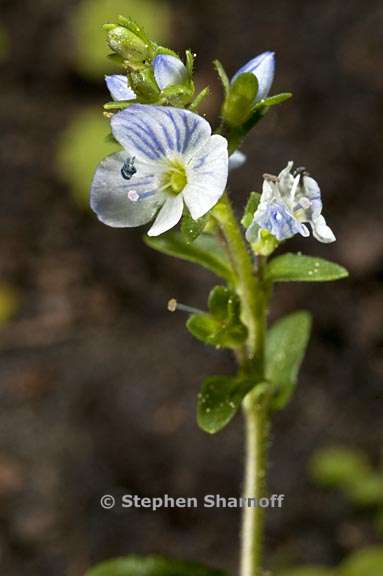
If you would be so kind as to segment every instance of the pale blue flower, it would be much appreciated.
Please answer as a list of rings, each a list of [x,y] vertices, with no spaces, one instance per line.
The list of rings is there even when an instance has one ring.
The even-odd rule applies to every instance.
[[[136,227],[155,220],[148,234],[154,236],[161,234],[176,225],[180,221],[185,204],[193,219],[198,219],[209,211],[217,202],[225,190],[228,172],[227,140],[219,135],[212,135],[209,123],[198,115],[186,110],[169,107],[134,104],[114,115],[111,120],[112,134],[125,150],[109,156],[98,165],[91,187],[91,206],[101,221],[112,227]]]
[[[232,79],[232,83],[240,74],[247,73],[252,73],[256,76],[258,83],[258,91],[256,101],[262,100],[268,96],[274,78],[275,68],[275,52],[267,51],[260,54],[248,62],[238,70]]]
[[[158,87],[162,90],[174,84],[183,84],[187,79],[188,74],[186,67],[180,59],[174,56],[160,54],[154,58],[152,65],[155,78]],[[109,91],[114,101],[128,101],[136,98],[134,91],[129,87],[128,80],[126,75],[110,75],[104,77]]]
[[[132,100],[136,98],[134,91],[130,88],[128,84],[128,80],[126,75],[106,75],[105,79],[108,89],[114,101],[127,101]]]
[[[320,189],[316,181],[310,177],[304,168],[299,168],[292,172],[293,162],[289,162],[286,168],[282,170],[278,177],[268,175],[264,175],[263,190],[259,205],[254,215],[253,221],[247,231],[246,236],[250,242],[256,242],[260,237],[260,231],[265,228],[281,242],[297,234],[307,237],[310,233],[306,223],[311,226],[314,237],[321,242],[328,243],[335,241],[335,237],[322,215],[322,205]]]
[[[159,88],[163,90],[168,87],[175,84],[184,84],[188,78],[187,68],[179,58],[169,55],[160,54],[153,59],[153,69],[156,82]]]

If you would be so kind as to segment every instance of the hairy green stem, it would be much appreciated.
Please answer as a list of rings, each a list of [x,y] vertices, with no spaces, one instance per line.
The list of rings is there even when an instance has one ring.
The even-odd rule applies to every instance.
[[[264,537],[264,509],[259,506],[259,502],[266,494],[267,445],[268,428],[269,424],[266,404],[257,400],[251,392],[244,402],[244,413],[246,428],[246,442],[245,473],[243,497],[247,499],[256,499],[257,505],[253,507],[248,506],[243,507],[241,541],[240,576],[262,576]]]
[[[232,208],[230,200],[226,192],[212,212],[225,238],[230,258],[233,264],[234,270],[237,277],[237,291],[241,301],[241,308],[242,320],[248,330],[247,353],[249,359],[253,359],[256,351],[256,299],[257,283],[253,271],[253,266],[252,259],[248,251],[240,229]]]
[[[241,301],[242,322],[248,327],[248,335],[245,358],[237,356],[242,371],[254,379],[255,383],[265,382],[265,368],[264,364],[266,329],[266,314],[268,298],[268,291],[264,281],[266,262],[264,257],[258,257],[258,267],[255,275],[253,263],[234,213],[227,192],[212,212],[225,239],[228,252],[236,274],[236,288]],[[267,439],[269,423],[268,400],[266,395],[260,395],[256,387],[244,400],[244,410],[246,437],[245,477],[243,495],[247,499],[254,499],[258,502],[266,493],[267,445]],[[263,576],[264,511],[260,506],[252,507],[244,506],[243,511],[241,541],[241,576]]]

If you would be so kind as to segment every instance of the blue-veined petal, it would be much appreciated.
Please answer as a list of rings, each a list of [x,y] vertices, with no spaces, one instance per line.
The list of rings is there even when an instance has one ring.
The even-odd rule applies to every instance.
[[[336,237],[330,228],[326,223],[325,218],[321,215],[311,222],[310,223],[312,227],[314,237],[319,241],[323,243],[330,243],[336,241]]]
[[[298,233],[304,236],[308,236],[309,232],[306,226],[302,223],[296,220],[292,214],[288,210],[285,204],[282,200],[279,201],[275,199],[268,202],[262,202],[255,213],[253,221],[246,233],[247,239],[251,242],[255,242],[258,238],[259,230],[266,229],[280,241],[286,240]]]
[[[112,75],[108,76],[105,76],[105,81],[107,85],[109,91],[114,101],[129,100],[135,99],[136,96],[132,89],[128,85],[128,81],[126,75]]]
[[[181,219],[183,211],[183,199],[181,194],[176,196],[168,197],[159,212],[153,224],[148,232],[148,236],[157,236],[167,231],[176,225]]]
[[[236,151],[230,155],[229,160],[229,171],[234,170],[241,167],[246,161],[246,155],[240,151],[238,150]]]
[[[162,106],[153,106],[134,104],[114,115],[111,120],[112,132],[117,141],[133,156],[147,162],[157,162],[164,159],[170,160],[182,156],[186,162],[197,153],[198,149],[205,145],[211,134],[211,129],[209,123],[197,114],[186,110]]]
[[[260,100],[267,97],[269,93],[274,77],[275,69],[275,52],[267,51],[257,56],[248,62],[237,71],[232,80],[233,82],[240,74],[247,73],[253,73],[257,77],[259,88],[256,100]]]
[[[137,173],[129,180],[124,179],[121,174],[121,169],[128,156],[127,152],[119,152],[105,158],[97,168],[91,186],[91,207],[101,221],[106,224],[113,227],[133,227],[145,224],[152,219],[161,205],[164,201],[164,194],[158,191],[158,176],[151,171],[146,165],[137,164]]]
[[[209,211],[217,202],[224,192],[227,181],[228,173],[228,161],[227,140],[223,137],[219,135],[213,135],[208,141],[205,146],[198,150],[198,152],[193,158],[187,168],[187,184],[183,191],[184,199],[193,219],[198,219]]]
[[[186,67],[180,59],[171,55],[160,54],[154,59],[153,64],[154,75],[158,86],[162,90],[171,85],[178,84],[182,84],[187,81],[188,75]]]

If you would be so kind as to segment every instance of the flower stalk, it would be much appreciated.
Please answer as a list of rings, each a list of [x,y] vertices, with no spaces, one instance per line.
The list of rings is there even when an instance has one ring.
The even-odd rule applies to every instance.
[[[264,278],[266,265],[266,258],[262,256],[258,257],[258,265],[256,273],[227,193],[225,193],[213,212],[225,238],[229,255],[235,269],[237,280],[237,292],[241,300],[243,323],[248,327],[248,337],[245,357],[241,356],[239,360],[241,370],[260,383],[265,381],[264,364],[268,291]],[[259,394],[257,387],[243,401],[243,410],[245,421],[246,450],[245,463],[245,475],[243,497],[254,499],[258,502],[266,494],[267,446],[267,440],[269,425],[268,399],[266,394]],[[260,506],[244,508],[242,521],[240,571],[241,576],[262,576],[264,532],[264,511]]]

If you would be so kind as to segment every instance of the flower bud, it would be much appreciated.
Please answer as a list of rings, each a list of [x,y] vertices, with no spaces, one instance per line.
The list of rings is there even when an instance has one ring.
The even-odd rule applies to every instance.
[[[139,34],[126,26],[122,25],[107,25],[105,28],[108,34],[107,39],[110,48],[117,54],[123,58],[125,64],[132,69],[139,69],[145,67],[151,62],[154,53],[152,44],[143,34]]]

